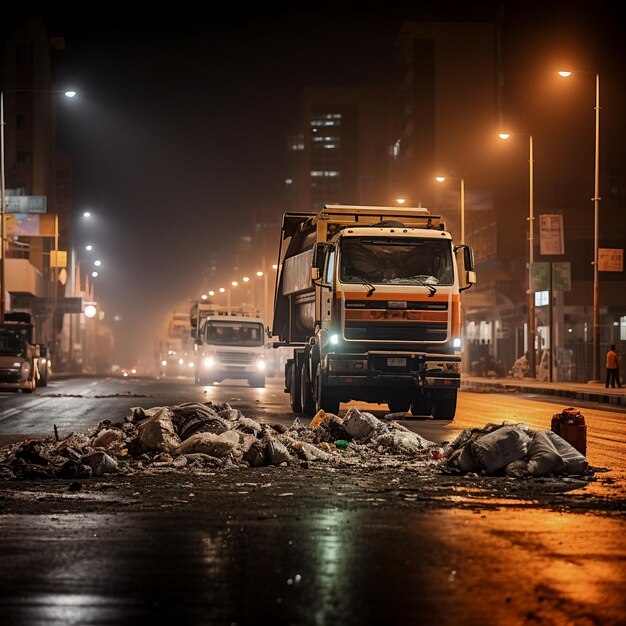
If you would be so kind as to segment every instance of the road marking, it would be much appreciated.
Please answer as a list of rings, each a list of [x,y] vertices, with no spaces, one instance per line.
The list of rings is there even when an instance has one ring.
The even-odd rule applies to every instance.
[[[42,398],[42,399],[32,401],[19,407],[9,409],[0,414],[0,422],[14,415],[27,409],[33,408],[47,402],[47,399]]]

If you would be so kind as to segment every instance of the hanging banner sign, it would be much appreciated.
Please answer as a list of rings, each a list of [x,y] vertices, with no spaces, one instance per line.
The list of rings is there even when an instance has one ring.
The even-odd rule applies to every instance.
[[[561,214],[547,214],[539,216],[540,226],[540,255],[560,255],[564,254],[563,217]]]

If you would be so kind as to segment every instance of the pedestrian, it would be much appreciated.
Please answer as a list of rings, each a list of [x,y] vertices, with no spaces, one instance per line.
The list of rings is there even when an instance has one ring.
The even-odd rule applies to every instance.
[[[619,373],[619,360],[622,358],[615,352],[615,344],[611,344],[606,356],[606,380],[605,387],[608,389],[609,385],[614,389],[616,386],[621,388],[621,383]]]

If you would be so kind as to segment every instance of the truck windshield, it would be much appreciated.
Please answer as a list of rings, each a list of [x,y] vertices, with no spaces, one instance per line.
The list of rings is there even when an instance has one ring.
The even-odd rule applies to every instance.
[[[8,330],[0,331],[0,354],[17,356],[22,354],[24,350],[24,341],[20,333]]]
[[[344,237],[341,242],[340,280],[345,283],[358,283],[399,284],[452,285],[454,279],[451,244],[450,240],[429,238],[387,237]]]
[[[264,341],[262,324],[253,323],[212,322],[207,325],[206,330],[205,340],[207,344],[231,345],[250,346],[258,346],[263,345]]]

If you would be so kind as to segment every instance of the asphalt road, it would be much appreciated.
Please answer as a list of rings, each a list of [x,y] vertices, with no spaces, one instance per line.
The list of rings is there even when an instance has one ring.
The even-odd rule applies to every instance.
[[[623,595],[626,572],[624,445],[626,441],[626,415],[600,406],[583,409],[589,429],[587,460],[599,470],[595,482],[537,480],[525,487],[503,478],[426,477],[418,473],[378,468],[340,470],[323,466],[237,469],[199,473],[172,472],[111,476],[84,481],[80,492],[68,492],[67,481],[5,481],[0,484],[0,624],[14,624],[617,624],[626,624]],[[0,394],[0,443],[53,435],[54,424],[62,435],[83,431],[104,419],[121,420],[133,406],[166,406],[198,400],[226,401],[254,419],[288,425],[293,421],[279,380],[262,389],[249,389],[245,383],[202,388],[185,381],[75,379],[55,382],[31,395]],[[432,441],[450,441],[461,429],[505,420],[528,423],[532,428],[549,428],[551,415],[564,408],[564,404],[512,394],[461,392],[455,422],[408,418],[402,423]],[[381,416],[387,407],[359,405]]]

